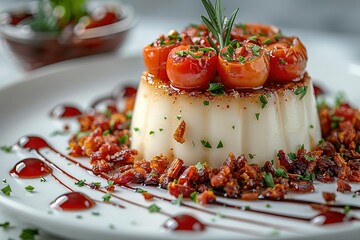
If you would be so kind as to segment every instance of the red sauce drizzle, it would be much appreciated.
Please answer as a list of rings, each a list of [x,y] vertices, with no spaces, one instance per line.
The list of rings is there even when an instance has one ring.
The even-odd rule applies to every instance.
[[[58,119],[65,118],[69,118],[76,117],[82,114],[82,112],[77,108],[73,106],[61,104],[57,106],[50,112],[50,116],[54,118],[60,118]]]
[[[35,158],[26,158],[19,162],[10,170],[10,174],[14,177],[29,179],[30,178],[37,178],[45,176],[51,173],[52,173],[52,169],[45,163],[39,159]]]
[[[171,218],[166,221],[163,226],[167,229],[171,230],[172,231],[204,231],[206,227],[206,225],[202,223],[197,219],[191,215],[183,214]]]
[[[66,211],[73,211],[84,210],[89,209],[95,206],[95,201],[90,198],[86,195],[80,192],[69,192],[71,193],[67,193],[60,196],[51,203],[50,206],[55,209]]]
[[[352,217],[340,212],[331,211],[327,211],[318,215],[311,219],[311,223],[315,224],[316,225],[327,225],[331,224],[348,222],[352,221],[357,220],[356,218]]]

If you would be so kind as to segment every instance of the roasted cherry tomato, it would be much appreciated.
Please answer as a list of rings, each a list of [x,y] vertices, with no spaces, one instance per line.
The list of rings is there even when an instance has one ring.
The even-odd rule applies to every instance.
[[[231,32],[231,38],[239,41],[250,40],[256,43],[259,43],[265,45],[275,42],[278,40],[279,35],[281,35],[281,31],[276,27],[271,25],[258,24],[254,23],[247,23],[245,24],[239,24],[235,25]]]
[[[224,86],[230,89],[257,88],[263,86],[267,79],[269,74],[270,68],[269,58],[265,49],[257,45],[250,43],[243,43],[237,42],[234,44],[232,43],[221,50],[218,59],[218,73]]]
[[[186,27],[183,33],[190,37],[193,45],[197,45],[209,47],[211,46],[207,38],[207,37],[211,37],[214,43],[216,43],[216,42],[215,38],[213,38],[211,33],[209,32],[207,26],[203,24],[197,25],[193,24],[187,27]]]
[[[281,37],[277,43],[270,44],[267,48],[270,58],[270,65],[271,65],[269,77],[272,81],[280,82],[285,81],[299,80],[305,72],[306,67],[308,58],[306,49],[300,40],[296,37]]]
[[[103,26],[111,24],[119,21],[119,19],[118,15],[114,12],[107,11],[102,17],[103,18],[97,19],[91,19],[89,24],[86,27],[86,29],[94,28]]]
[[[216,74],[217,58],[217,54],[213,48],[197,46],[198,45],[182,45],[171,50],[167,62],[167,74],[170,80],[171,85],[176,88],[190,90],[206,90],[209,86],[210,81],[214,79]]]
[[[180,45],[181,38],[179,34],[175,31],[171,31],[167,37],[163,35],[159,37],[156,41],[144,47],[143,50],[144,63],[150,74],[154,75],[164,81],[169,81],[166,71],[166,64],[168,56],[171,50],[176,47]]]

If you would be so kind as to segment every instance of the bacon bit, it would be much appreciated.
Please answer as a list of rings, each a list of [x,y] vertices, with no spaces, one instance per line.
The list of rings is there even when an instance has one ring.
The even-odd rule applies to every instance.
[[[94,173],[94,174],[98,175],[102,173],[107,173],[111,171],[112,169],[110,165],[104,160],[99,160],[101,161],[96,161],[92,163],[92,170]]]
[[[150,193],[146,192],[142,192],[141,194],[142,194],[145,200],[152,200],[154,196]]]
[[[176,197],[177,198],[182,193],[184,198],[189,198],[191,193],[195,191],[194,189],[188,186],[186,186],[174,183],[175,182],[171,182],[168,187],[168,191],[171,195]]]
[[[280,184],[275,184],[274,188],[267,188],[264,192],[263,190],[262,195],[265,199],[278,200],[284,199],[286,194],[284,186]]]
[[[321,204],[317,204],[311,203],[310,205],[312,208],[313,209],[318,211],[322,213],[322,212],[326,212],[330,211],[331,208],[328,206]]]
[[[184,135],[185,133],[186,127],[186,123],[183,119],[182,121],[179,125],[175,131],[173,135],[173,138],[179,143],[183,144],[185,141]]]
[[[241,196],[241,200],[248,201],[253,201],[258,200],[259,194],[256,192],[252,193],[243,193]]]
[[[289,184],[289,188],[294,192],[298,192],[303,193],[313,192],[315,189],[313,184],[312,181],[291,181]]]
[[[336,194],[331,192],[323,192],[322,195],[325,201],[328,202],[334,202],[336,198]]]
[[[197,195],[197,203],[201,204],[202,205],[206,205],[215,201],[216,199],[216,198],[215,194],[211,191],[204,191],[204,192]]]
[[[340,179],[338,179],[337,184],[337,191],[340,192],[344,193],[345,192],[351,192],[351,188],[350,184]]]

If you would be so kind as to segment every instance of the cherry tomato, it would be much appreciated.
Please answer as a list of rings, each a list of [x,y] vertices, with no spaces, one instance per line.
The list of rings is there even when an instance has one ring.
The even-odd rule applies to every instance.
[[[277,40],[279,35],[281,35],[281,31],[276,27],[272,25],[268,25],[252,23],[247,23],[245,24],[239,24],[235,25],[231,32],[231,38],[239,41],[250,40],[255,41],[253,42],[263,44],[267,45]],[[256,40],[251,38],[255,38],[256,36]]]
[[[167,62],[167,73],[170,80],[171,85],[176,88],[188,90],[205,90],[209,87],[210,81],[214,79],[216,74],[217,58],[216,52],[213,48],[197,46],[182,45],[171,50]]]
[[[177,32],[171,31],[167,37],[163,35],[159,37],[156,41],[144,47],[143,50],[144,63],[150,74],[155,76],[166,82],[170,81],[169,80],[166,71],[166,64],[168,56],[171,50],[176,47],[180,45],[181,38]]]
[[[229,89],[233,89],[256,88],[263,86],[267,79],[269,74],[270,68],[269,58],[266,53],[265,49],[257,45],[250,43],[241,43],[237,42],[235,45],[231,44],[221,49],[220,53],[218,57],[218,73],[224,86]]]
[[[298,80],[303,77],[303,75],[305,72],[308,57],[307,56],[307,52],[305,47],[302,43],[299,38],[295,37],[281,37],[277,43],[270,44],[267,48],[270,58],[270,71],[269,78],[273,81],[279,82],[286,81]]]
[[[98,19],[91,19],[90,23],[86,26],[86,29],[89,29],[103,26],[111,24],[119,21],[119,18],[116,13],[107,11],[103,17],[104,18]]]

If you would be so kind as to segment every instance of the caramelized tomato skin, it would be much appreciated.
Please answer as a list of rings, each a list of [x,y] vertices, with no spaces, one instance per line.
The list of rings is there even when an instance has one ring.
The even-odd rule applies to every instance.
[[[143,48],[143,51],[144,63],[150,74],[151,74],[157,77],[166,82],[170,81],[169,80],[166,70],[166,64],[168,56],[171,50],[176,47],[180,45],[177,41],[176,43],[168,45],[158,46],[154,46],[148,45]]]
[[[291,37],[283,37],[276,43],[267,46],[267,50],[269,54],[270,58],[270,63],[271,67],[270,70],[269,79],[273,81],[280,82],[296,80],[301,78],[305,72],[306,67],[308,58],[306,49],[298,37]]]
[[[191,47],[187,45],[183,45],[172,49],[168,56],[167,65],[167,74],[170,80],[171,85],[176,88],[180,89],[189,90],[199,90],[204,91],[209,87],[210,81],[214,79],[216,74],[217,56],[215,50],[212,49],[211,51],[207,52],[200,57],[199,58],[195,58],[190,55],[183,56],[179,56],[177,53],[180,51],[189,51]]]
[[[222,84],[229,89],[241,89],[256,88],[260,87],[264,85],[268,77],[270,69],[270,62],[265,50],[261,48],[258,56],[251,56],[249,52],[247,52],[248,56],[244,53],[246,61],[243,63],[234,59],[234,61],[229,61],[225,59],[222,55],[222,53],[226,52],[228,47],[224,47],[220,52],[218,59],[218,73],[221,79]],[[250,46],[250,44],[247,45]]]

